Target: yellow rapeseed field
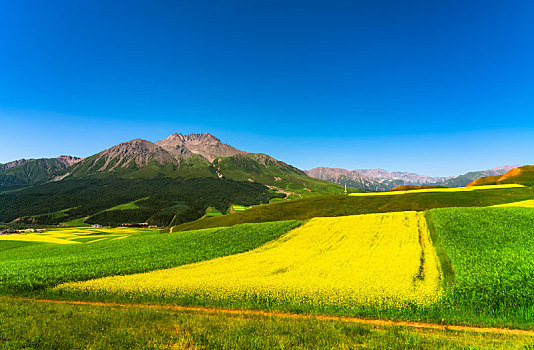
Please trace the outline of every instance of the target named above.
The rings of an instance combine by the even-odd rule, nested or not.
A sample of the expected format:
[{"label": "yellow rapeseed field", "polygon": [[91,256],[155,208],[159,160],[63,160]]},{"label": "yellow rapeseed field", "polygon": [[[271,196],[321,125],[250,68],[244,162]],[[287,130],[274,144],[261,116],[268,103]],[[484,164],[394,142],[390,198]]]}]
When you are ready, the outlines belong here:
[{"label": "yellow rapeseed field", "polygon": [[168,297],[189,297],[213,300],[268,300],[284,302],[351,307],[370,303],[389,306],[401,306],[410,303],[425,305],[435,301],[441,296],[440,281],[441,277],[436,254],[431,242],[423,214],[416,212],[397,212],[393,213],[360,215],[330,218],[316,218],[276,240],[249,252],[169,269],[126,276],[115,276],[82,282],[61,284],[55,290],[85,291],[98,293],[139,294],[153,294]]},{"label": "yellow rapeseed field", "polygon": [[526,201],[522,201],[509,203],[497,205],[492,206],[494,207],[519,207],[534,208],[534,200],[524,200]]},{"label": "yellow rapeseed field", "polygon": [[479,190],[496,189],[516,188],[525,187],[524,185],[514,184],[504,184],[500,185],[495,185],[473,186],[466,187],[446,188],[433,188],[412,190],[400,191],[377,192],[365,193],[350,193],[349,196],[365,196],[388,195],[396,195],[417,193],[438,192],[467,192]]},{"label": "yellow rapeseed field", "polygon": [[74,227],[72,228],[59,228],[47,229],[42,232],[17,234],[11,235],[0,235],[0,240],[8,240],[40,242],[64,244],[91,243],[108,239],[119,239],[127,237],[131,234],[139,231],[139,229],[125,228],[103,228],[81,227]]}]

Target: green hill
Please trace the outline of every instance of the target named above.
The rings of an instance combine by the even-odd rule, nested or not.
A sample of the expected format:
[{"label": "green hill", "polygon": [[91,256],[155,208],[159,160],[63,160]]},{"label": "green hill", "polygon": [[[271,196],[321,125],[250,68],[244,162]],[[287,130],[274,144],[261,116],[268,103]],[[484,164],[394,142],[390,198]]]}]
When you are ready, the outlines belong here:
[{"label": "green hill", "polygon": [[513,184],[534,185],[534,165],[527,165],[518,167],[511,170],[502,175],[498,175],[492,176],[482,177],[470,183],[468,186],[490,185],[493,184]]},{"label": "green hill", "polygon": [[241,223],[249,223],[288,220],[305,220],[315,217],[331,217],[360,214],[414,210],[419,211],[435,208],[448,207],[474,207],[494,205],[529,199],[534,197],[534,189],[527,187],[499,189],[489,189],[474,191],[410,193],[395,195],[379,195],[353,196],[337,195],[313,197],[253,207],[247,210],[228,215],[200,219],[173,227],[173,231],[229,226]]},{"label": "green hill", "polygon": [[[162,177],[147,179],[123,179],[115,177],[97,178],[73,179],[48,183],[8,193],[0,194],[0,222],[22,225],[54,225],[80,218],[86,218],[85,222],[92,223],[118,225],[125,223],[147,222],[153,225],[163,226],[182,223],[200,218],[208,207],[212,206],[225,213],[232,203],[239,203],[247,206],[267,203],[278,195],[261,184],[227,179],[211,178],[193,178],[189,179]],[[105,210],[134,201],[137,208],[118,210]]]},{"label": "green hill", "polygon": [[5,191],[12,190],[27,186],[46,182],[53,178],[53,177],[79,160],[79,158],[65,156],[61,156],[57,158],[29,159],[30,160],[23,159],[4,164],[0,164],[0,192]]}]

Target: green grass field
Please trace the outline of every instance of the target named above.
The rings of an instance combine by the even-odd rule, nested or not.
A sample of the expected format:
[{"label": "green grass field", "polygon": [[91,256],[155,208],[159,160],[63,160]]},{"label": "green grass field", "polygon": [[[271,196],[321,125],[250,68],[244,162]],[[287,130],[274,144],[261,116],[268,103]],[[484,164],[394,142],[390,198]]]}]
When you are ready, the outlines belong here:
[{"label": "green grass field", "polygon": [[340,321],[325,321],[313,319],[299,319],[246,315],[235,315],[142,308],[125,308],[105,306],[54,304],[30,301],[6,300],[0,299],[0,347],[7,349],[244,349],[353,349],[357,348],[378,349],[532,349],[534,342],[531,336],[487,334],[441,330],[424,330],[401,327],[370,326]]},{"label": "green grass field", "polygon": [[446,312],[448,316],[460,321],[469,319],[473,322],[483,322],[490,325],[495,324],[511,327],[520,325],[530,328],[534,326],[534,209],[528,208],[452,208],[431,210],[430,215],[442,245],[442,259],[449,259],[452,267],[445,276],[448,294],[446,310],[461,310],[461,312]]},{"label": "green grass field", "polygon": [[145,197],[134,201],[118,205],[111,208],[105,210],[105,211],[124,210],[135,209],[139,209],[139,206],[135,203],[137,202],[145,200],[149,198],[150,197]]}]

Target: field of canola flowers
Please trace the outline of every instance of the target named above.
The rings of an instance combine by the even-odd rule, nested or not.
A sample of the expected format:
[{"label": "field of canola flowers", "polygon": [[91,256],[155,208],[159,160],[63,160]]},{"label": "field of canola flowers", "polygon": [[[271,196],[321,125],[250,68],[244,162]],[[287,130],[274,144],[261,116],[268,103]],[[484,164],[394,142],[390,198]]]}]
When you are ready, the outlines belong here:
[{"label": "field of canola flowers", "polygon": [[126,276],[114,276],[82,282],[64,283],[53,290],[73,293],[77,292],[102,295],[152,296],[156,295],[171,299],[200,299],[212,301],[241,301],[248,303],[260,301],[269,305],[286,304],[298,305],[302,304],[350,310],[364,305],[373,305],[379,307],[402,307],[408,305],[424,306],[436,302],[441,296],[440,282],[441,278],[436,254],[431,242],[423,214],[416,212],[398,212],[396,213],[374,214],[329,218],[316,218],[276,240],[249,252],[170,269]]},{"label": "field of canola flowers", "polygon": [[0,235],[0,241],[13,241],[36,242],[63,244],[90,243],[107,240],[122,239],[128,237],[133,234],[146,233],[154,233],[154,230],[149,229],[127,228],[103,228],[81,227],[77,227],[75,228],[56,228],[43,230],[43,232],[18,234],[12,235]]},{"label": "field of canola flowers", "polygon": [[521,201],[503,204],[497,205],[492,206],[494,207],[517,207],[534,208],[534,200],[523,200],[525,201]]},{"label": "field of canola flowers", "polygon": [[[77,281],[108,276],[143,272],[173,267],[246,251],[253,249],[278,237],[289,230],[299,225],[298,221],[284,221],[256,224],[244,224],[231,227],[184,232],[163,234],[156,230],[146,230],[123,239],[110,239],[93,243],[75,244],[62,244],[0,240],[0,294],[39,293],[48,288],[67,281]],[[71,232],[77,232],[73,228]],[[81,232],[87,232],[84,228]]]},{"label": "field of canola flowers", "polygon": [[349,196],[353,196],[357,197],[364,196],[386,196],[408,194],[424,193],[437,192],[468,192],[482,190],[505,189],[516,188],[520,188],[525,187],[524,185],[514,184],[503,184],[501,185],[494,185],[474,186],[466,187],[444,188],[432,188],[411,190],[399,191],[378,192],[362,193],[350,193]]}]

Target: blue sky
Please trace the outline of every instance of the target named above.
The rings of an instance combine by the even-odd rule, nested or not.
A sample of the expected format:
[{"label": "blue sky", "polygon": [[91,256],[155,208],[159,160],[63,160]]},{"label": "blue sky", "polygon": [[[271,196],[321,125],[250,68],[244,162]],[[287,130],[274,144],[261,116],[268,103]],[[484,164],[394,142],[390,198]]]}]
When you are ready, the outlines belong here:
[{"label": "blue sky", "polygon": [[32,1],[0,1],[0,163],[23,157],[51,157],[63,154],[87,156],[129,139],[140,138],[156,141],[174,133],[209,132],[240,149],[266,153],[303,169],[321,166],[350,168],[380,168],[436,175],[451,175],[508,164],[534,164],[534,15],[534,1],[279,1]]}]

